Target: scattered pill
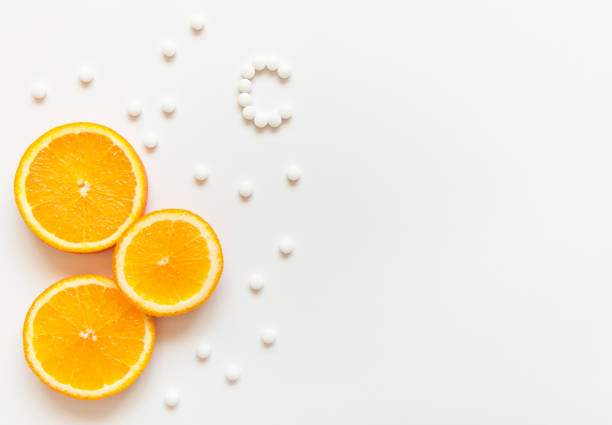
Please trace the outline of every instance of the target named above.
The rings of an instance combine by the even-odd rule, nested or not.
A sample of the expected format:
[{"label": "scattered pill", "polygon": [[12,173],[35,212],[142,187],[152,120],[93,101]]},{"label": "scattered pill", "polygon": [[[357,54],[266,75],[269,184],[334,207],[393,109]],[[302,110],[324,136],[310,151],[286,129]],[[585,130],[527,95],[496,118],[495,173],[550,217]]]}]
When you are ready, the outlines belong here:
[{"label": "scattered pill", "polygon": [[288,256],[292,254],[294,249],[294,245],[292,240],[288,238],[283,238],[279,243],[278,247],[280,252],[283,256]]},{"label": "scattered pill", "polygon": [[241,93],[238,97],[238,102],[240,106],[244,107],[248,106],[252,104],[252,98],[250,94],[248,93]]},{"label": "scattered pill", "polygon": [[302,176],[302,172],[300,168],[294,165],[291,166],[286,169],[286,177],[290,183],[297,183],[300,179]]},{"label": "scattered pill", "polygon": [[282,123],[282,118],[279,113],[274,113],[270,114],[268,118],[268,123],[271,127],[275,128],[279,127]]},{"label": "scattered pill", "polygon": [[209,171],[207,167],[202,164],[199,164],[194,167],[194,176],[195,180],[201,183],[207,180],[209,175]]},{"label": "scattered pill", "polygon": [[252,63],[255,70],[257,71],[261,71],[266,68],[267,63],[267,59],[262,56],[258,56],[254,58]]},{"label": "scattered pill", "polygon": [[179,393],[173,390],[168,390],[164,398],[164,401],[166,405],[170,408],[174,408],[179,404],[180,398]]},{"label": "scattered pill", "polygon": [[249,280],[249,286],[252,291],[256,293],[262,290],[265,282],[263,276],[257,273],[253,273],[250,277]]},{"label": "scattered pill", "polygon": [[241,67],[240,74],[243,78],[247,79],[251,79],[254,77],[255,73],[255,69],[252,64],[248,63],[246,64],[245,64]]},{"label": "scattered pill", "polygon": [[240,377],[241,373],[241,369],[238,365],[234,363],[230,363],[226,368],[225,371],[225,376],[228,382],[233,383],[235,383]]},{"label": "scattered pill", "polygon": [[292,117],[293,115],[293,110],[291,106],[286,104],[279,106],[278,111],[279,113],[283,119],[288,119]]},{"label": "scattered pill", "polygon": [[202,342],[197,346],[196,353],[197,358],[201,360],[205,360],[209,358],[211,354],[211,345],[205,342]]},{"label": "scattered pill", "polygon": [[171,115],[175,112],[176,108],[176,103],[174,99],[168,98],[162,102],[161,109],[163,113],[167,116]]},{"label": "scattered pill", "polygon": [[166,60],[171,60],[175,57],[176,53],[176,46],[173,42],[167,41],[162,46],[162,53]]},{"label": "scattered pill", "polygon": [[267,125],[268,121],[268,116],[265,112],[257,111],[254,118],[254,123],[256,127],[261,128],[265,127]]},{"label": "scattered pill", "polygon": [[240,197],[244,200],[248,200],[253,195],[254,189],[252,182],[248,181],[243,181],[239,186],[238,190]]},{"label": "scattered pill", "polygon": [[141,115],[142,111],[142,105],[140,102],[136,101],[131,101],[127,106],[127,110],[126,108],[127,113],[132,119],[136,119],[137,118]]},{"label": "scattered pill", "polygon": [[247,93],[251,92],[252,88],[252,82],[248,79],[241,79],[238,84],[238,88],[239,92],[243,93]]},{"label": "scattered pill", "polygon": [[92,82],[94,78],[94,74],[92,69],[88,67],[83,67],[79,70],[78,77],[80,81],[83,86],[87,86]]},{"label": "scattered pill", "polygon": [[279,67],[280,61],[278,57],[272,56],[270,57],[268,57],[266,63],[266,67],[271,71],[276,71]]},{"label": "scattered pill", "polygon": [[290,77],[292,73],[291,69],[288,64],[283,63],[279,65],[277,72],[278,76],[283,79],[286,79]]},{"label": "scattered pill", "polygon": [[201,15],[195,14],[190,17],[190,25],[192,30],[196,33],[200,32],[204,29],[205,25],[205,20],[203,16]]},{"label": "scattered pill", "polygon": [[277,332],[274,329],[268,328],[261,330],[260,335],[261,340],[264,345],[269,346],[274,344],[276,340],[277,336]]},{"label": "scattered pill", "polygon": [[154,133],[149,133],[145,135],[144,140],[144,145],[147,149],[151,150],[155,149],[158,145],[159,141],[159,137]]},{"label": "scattered pill", "polygon": [[42,102],[46,97],[47,93],[47,89],[46,88],[43,84],[40,83],[36,83],[32,86],[31,90],[31,94],[34,99],[38,102]]}]

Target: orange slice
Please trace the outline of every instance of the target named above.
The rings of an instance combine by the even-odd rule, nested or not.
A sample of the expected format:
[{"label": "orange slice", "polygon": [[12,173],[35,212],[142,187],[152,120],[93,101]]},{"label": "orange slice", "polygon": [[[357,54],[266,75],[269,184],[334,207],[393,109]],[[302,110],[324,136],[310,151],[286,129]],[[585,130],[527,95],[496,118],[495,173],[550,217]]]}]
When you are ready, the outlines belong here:
[{"label": "orange slice", "polygon": [[215,233],[208,223],[194,213],[184,210],[160,210],[144,216],[131,227],[119,240],[115,249],[113,264],[113,272],[118,285],[135,304],[149,314],[157,316],[176,315],[193,309],[205,302],[214,290],[220,278],[223,266],[223,259],[221,247]]},{"label": "orange slice", "polygon": [[109,278],[93,275],[80,275],[63,280],[52,285],[37,298],[28,311],[23,328],[23,341],[25,357],[33,372],[52,389],[72,397],[82,399],[99,399],[116,393],[128,387],[142,371],[148,362],[153,349],[155,333],[153,319],[145,315],[132,304]]},{"label": "orange slice", "polygon": [[45,242],[61,250],[72,252],[94,252],[103,250],[114,245],[120,236],[143,212],[146,200],[147,184],[144,168],[136,153],[126,140],[114,131],[104,126],[90,123],[71,123],[50,130],[37,139],[24,153],[15,176],[14,191],[18,208],[23,218],[32,231]]}]

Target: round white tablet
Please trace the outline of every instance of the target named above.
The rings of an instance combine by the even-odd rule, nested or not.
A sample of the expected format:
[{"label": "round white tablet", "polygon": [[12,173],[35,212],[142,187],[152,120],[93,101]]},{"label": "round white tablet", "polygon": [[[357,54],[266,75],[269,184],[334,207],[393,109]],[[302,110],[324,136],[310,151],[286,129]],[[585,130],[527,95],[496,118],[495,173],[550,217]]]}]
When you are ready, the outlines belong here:
[{"label": "round white tablet", "polygon": [[203,16],[201,15],[195,14],[190,17],[190,23],[191,29],[195,32],[200,32],[204,29],[205,25],[205,20]]},{"label": "round white tablet", "polygon": [[261,128],[265,127],[267,125],[268,121],[268,114],[265,114],[267,113],[261,111],[257,111],[255,116],[254,119],[254,123],[256,127]]},{"label": "round white tablet", "polygon": [[291,69],[288,64],[283,63],[279,65],[277,72],[278,76],[283,79],[286,79],[290,77],[292,73]]},{"label": "round white tablet", "polygon": [[234,383],[240,378],[241,374],[241,369],[238,365],[234,363],[230,363],[230,364],[226,366],[225,372],[225,376],[229,383]]},{"label": "round white tablet", "polygon": [[255,74],[255,70],[252,64],[248,63],[246,64],[245,64],[241,67],[240,74],[243,78],[247,79],[251,79],[253,78]]},{"label": "round white tablet", "polygon": [[201,183],[202,183],[207,180],[209,175],[209,171],[207,167],[203,164],[199,164],[194,167],[194,176],[195,180]]},{"label": "round white tablet", "polygon": [[292,240],[288,238],[284,238],[279,242],[278,246],[280,253],[284,256],[288,256],[292,254],[294,250],[294,245]]},{"label": "round white tablet", "polygon": [[276,340],[277,336],[277,334],[276,330],[269,328],[265,328],[267,329],[262,329],[260,333],[260,336],[262,343],[268,346],[274,344]]},{"label": "round white tablet", "polygon": [[288,119],[292,117],[293,115],[293,109],[290,105],[284,104],[278,108],[279,115],[280,114],[283,119]]},{"label": "round white tablet", "polygon": [[209,358],[211,354],[211,345],[205,342],[201,342],[197,347],[196,350],[196,354],[197,358],[201,360],[205,360]]},{"label": "round white tablet", "polygon": [[83,86],[87,86],[92,82],[94,78],[94,74],[92,69],[88,67],[82,67],[79,71],[78,76],[79,80]]},{"label": "round white tablet", "polygon": [[239,80],[238,87],[239,92],[244,93],[249,93],[252,89],[252,83],[249,79],[243,78],[244,79]]},{"label": "round white tablet", "polygon": [[244,107],[248,106],[252,104],[252,98],[250,94],[248,93],[240,93],[240,95],[238,97],[238,102],[240,106]]},{"label": "round white tablet", "polygon": [[254,273],[250,276],[249,281],[249,286],[252,291],[257,293],[263,289],[265,281],[264,280],[263,276],[257,273]]},{"label": "round white tablet", "polygon": [[146,134],[144,138],[144,145],[147,149],[151,150],[155,149],[158,145],[159,141],[159,136],[158,138],[157,134],[151,132],[151,133]]},{"label": "round white tablet", "polygon": [[278,57],[272,56],[270,57],[268,57],[266,63],[266,67],[271,71],[276,71],[278,68],[280,63],[280,59]]},{"label": "round white tablet", "polygon": [[176,46],[173,42],[169,41],[166,42],[162,44],[162,53],[164,57],[168,60],[170,60],[174,58],[176,54]]},{"label": "round white tablet", "polygon": [[165,404],[170,408],[174,408],[178,405],[180,400],[180,396],[177,391],[173,390],[168,390],[165,395],[164,400]]},{"label": "round white tablet", "polygon": [[256,115],[256,108],[253,106],[248,106],[244,108],[242,112],[243,117],[247,120],[253,120]]},{"label": "round white tablet", "polygon": [[38,102],[39,102],[43,101],[46,97],[47,93],[47,89],[46,88],[43,84],[39,83],[35,83],[31,88],[31,94],[34,99]]},{"label": "round white tablet", "polygon": [[252,182],[248,181],[243,181],[239,186],[238,188],[238,192],[241,198],[245,200],[248,200],[253,195],[254,189]]},{"label": "round white tablet", "polygon": [[126,111],[129,116],[133,119],[137,118],[141,115],[142,111],[142,105],[140,102],[136,101],[131,101],[127,106]]},{"label": "round white tablet", "polygon": [[174,99],[168,98],[162,102],[161,107],[162,112],[166,115],[171,115],[175,112],[176,108],[176,103]]},{"label": "round white tablet", "polygon": [[267,60],[265,57],[261,56],[256,56],[253,60],[252,65],[253,63],[253,66],[256,71],[261,71],[266,68]]},{"label": "round white tablet", "polygon": [[294,165],[287,167],[286,173],[286,177],[290,183],[295,183],[299,181],[302,176],[302,172],[300,168],[295,165]]},{"label": "round white tablet", "polygon": [[268,119],[268,123],[271,127],[275,128],[279,127],[282,123],[282,119],[279,113],[275,112],[269,115]]}]

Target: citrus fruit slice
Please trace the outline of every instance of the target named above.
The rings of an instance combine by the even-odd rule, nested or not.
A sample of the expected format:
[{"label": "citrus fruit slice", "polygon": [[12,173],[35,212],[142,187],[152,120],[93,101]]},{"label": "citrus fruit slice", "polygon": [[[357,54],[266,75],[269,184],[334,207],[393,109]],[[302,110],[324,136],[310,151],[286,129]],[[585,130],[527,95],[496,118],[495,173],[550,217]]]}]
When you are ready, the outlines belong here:
[{"label": "citrus fruit slice", "polygon": [[153,349],[155,333],[153,319],[147,316],[134,306],[108,277],[93,275],[79,275],[60,281],[52,285],[37,298],[28,311],[23,328],[23,341],[25,358],[34,373],[51,388],[66,395],[81,399],[99,399],[116,393],[129,386],[142,371],[148,362]]},{"label": "citrus fruit slice", "polygon": [[50,130],[37,139],[24,153],[17,170],[14,183],[14,192],[18,208],[23,218],[32,231],[44,241],[61,250],[72,252],[95,252],[113,246],[119,237],[143,212],[146,200],[147,184],[144,168],[136,153],[126,140],[114,131],[104,126],[90,123],[71,123]]},{"label": "citrus fruit slice", "polygon": [[118,285],[135,304],[149,314],[157,316],[166,316],[179,314],[195,308],[205,302],[214,290],[220,278],[223,266],[222,250],[217,237],[210,225],[196,214],[185,210],[159,210],[146,215],[137,221],[121,238],[116,245],[113,261],[113,271]]}]

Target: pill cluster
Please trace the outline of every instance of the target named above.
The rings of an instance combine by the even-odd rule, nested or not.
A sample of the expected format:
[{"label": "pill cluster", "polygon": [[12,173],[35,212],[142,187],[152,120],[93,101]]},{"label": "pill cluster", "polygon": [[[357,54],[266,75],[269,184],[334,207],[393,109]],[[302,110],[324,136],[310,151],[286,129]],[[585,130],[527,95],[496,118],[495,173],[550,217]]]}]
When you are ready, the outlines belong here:
[{"label": "pill cluster", "polygon": [[282,104],[274,112],[268,112],[257,109],[253,104],[253,99],[251,94],[252,88],[252,84],[251,80],[255,77],[257,71],[262,71],[267,68],[269,71],[276,72],[279,78],[284,79],[288,79],[292,73],[291,68],[286,63],[282,63],[279,58],[258,56],[253,59],[252,63],[248,63],[243,65],[240,70],[241,78],[238,83],[238,103],[242,108],[242,115],[245,120],[252,121],[257,128],[263,128],[268,125],[273,128],[277,128],[286,120],[290,119],[293,115],[293,110],[290,105]]}]

